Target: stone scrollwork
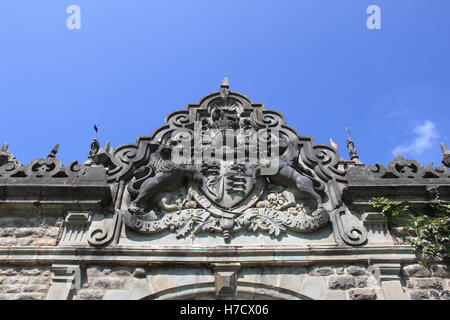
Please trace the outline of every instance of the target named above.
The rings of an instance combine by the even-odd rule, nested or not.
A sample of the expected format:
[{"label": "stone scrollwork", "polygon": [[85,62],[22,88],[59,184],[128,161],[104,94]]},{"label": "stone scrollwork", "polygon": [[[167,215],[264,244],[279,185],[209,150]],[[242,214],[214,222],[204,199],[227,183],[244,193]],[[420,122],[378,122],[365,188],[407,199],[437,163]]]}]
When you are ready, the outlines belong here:
[{"label": "stone scrollwork", "polygon": [[103,221],[99,222],[100,223],[92,227],[89,231],[87,239],[88,243],[93,246],[101,246],[109,244],[112,241],[115,234],[121,218],[121,212],[117,209],[112,219],[108,224]]},{"label": "stone scrollwork", "polygon": [[[340,196],[339,183],[346,183],[345,171],[338,169],[340,158],[335,149],[314,143],[311,138],[301,136],[293,129],[287,126],[284,119],[279,113],[264,109],[262,105],[251,102],[247,97],[229,90],[228,82],[223,82],[219,92],[208,95],[197,104],[188,105],[188,110],[174,112],[167,117],[165,125],[154,132],[152,136],[138,138],[137,143],[116,148],[111,158],[114,166],[108,173],[110,181],[126,181],[131,200],[126,210],[122,210],[124,225],[137,232],[151,234],[167,231],[176,233],[178,238],[201,233],[221,233],[225,240],[230,240],[233,234],[242,231],[254,233],[261,232],[277,237],[288,232],[312,232],[326,226],[332,217],[340,219],[338,212],[342,203],[334,200]],[[355,239],[354,230],[343,231],[350,244],[360,243]]]},{"label": "stone scrollwork", "polygon": [[423,167],[420,163],[414,160],[410,159],[405,159],[401,156],[397,156],[390,162],[386,168],[378,163],[372,166],[367,167],[368,173],[373,176],[377,178],[383,179],[396,178],[405,178],[409,179],[416,178],[450,178],[450,169],[443,166],[438,166],[434,168],[431,163],[426,167]]}]

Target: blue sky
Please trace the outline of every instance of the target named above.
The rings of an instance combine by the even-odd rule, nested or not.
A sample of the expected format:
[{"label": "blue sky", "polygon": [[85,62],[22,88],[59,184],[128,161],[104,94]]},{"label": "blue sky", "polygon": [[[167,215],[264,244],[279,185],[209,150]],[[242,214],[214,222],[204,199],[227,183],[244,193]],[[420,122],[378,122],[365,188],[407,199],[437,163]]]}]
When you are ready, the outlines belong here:
[{"label": "blue sky", "polygon": [[[329,144],[329,137],[336,141],[344,158],[348,158],[345,146],[345,126],[349,126],[361,160],[368,165],[377,162],[387,164],[397,152],[426,164],[432,160],[436,166],[442,160],[438,142],[443,141],[450,147],[449,121],[450,117],[450,0],[282,0],[114,0],[15,0],[0,2],[0,104],[2,119],[0,139],[9,143],[11,151],[24,163],[47,155],[56,143],[61,144],[58,156],[65,163],[85,160],[94,134],[93,123],[100,125],[99,139],[102,144],[110,140],[113,147],[127,143],[134,143],[137,136],[146,136],[162,124],[167,114],[199,100],[203,96],[218,89],[221,79],[225,76],[229,78],[232,90],[246,94],[255,101],[284,114],[289,125],[297,129],[302,135],[314,137],[316,142]],[[381,8],[381,30],[369,30],[366,26],[366,8],[373,3]],[[81,30],[68,30],[66,8],[73,3],[81,8]]]}]

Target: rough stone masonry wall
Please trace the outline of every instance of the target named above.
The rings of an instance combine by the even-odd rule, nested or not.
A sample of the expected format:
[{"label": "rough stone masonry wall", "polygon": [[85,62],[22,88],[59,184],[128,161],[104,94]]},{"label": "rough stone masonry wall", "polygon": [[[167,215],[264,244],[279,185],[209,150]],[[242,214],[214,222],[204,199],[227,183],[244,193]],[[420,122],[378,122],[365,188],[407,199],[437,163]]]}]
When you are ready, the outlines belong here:
[{"label": "rough stone masonry wall", "polygon": [[49,288],[51,280],[51,272],[49,267],[41,266],[32,267],[18,266],[0,266],[0,300],[41,300],[45,298]]},{"label": "rough stone masonry wall", "polygon": [[309,279],[305,279],[313,285],[315,281],[318,285],[320,282],[319,277],[324,277],[325,279],[327,293],[325,294],[324,298],[334,300],[375,300],[379,295],[379,287],[376,280],[371,273],[370,274],[363,265],[344,265],[340,266],[323,266],[313,267],[308,270]]},{"label": "rough stone masonry wall", "polygon": [[433,264],[429,266],[425,266],[418,264],[412,264],[403,267],[403,275],[406,286],[406,290],[412,300],[450,300],[450,266],[441,264]]},{"label": "rough stone masonry wall", "polygon": [[59,234],[62,218],[52,217],[43,217],[37,213],[24,216],[0,216],[0,246],[15,246],[19,247],[28,246],[55,246],[57,243],[57,239]]},{"label": "rough stone masonry wall", "polygon": [[124,290],[126,285],[131,283],[134,278],[140,279],[146,277],[146,271],[142,268],[136,268],[124,266],[117,266],[113,267],[93,265],[86,268],[86,277],[83,282],[82,288],[77,291],[73,298],[75,300],[103,300],[107,292],[111,292],[117,290]]}]

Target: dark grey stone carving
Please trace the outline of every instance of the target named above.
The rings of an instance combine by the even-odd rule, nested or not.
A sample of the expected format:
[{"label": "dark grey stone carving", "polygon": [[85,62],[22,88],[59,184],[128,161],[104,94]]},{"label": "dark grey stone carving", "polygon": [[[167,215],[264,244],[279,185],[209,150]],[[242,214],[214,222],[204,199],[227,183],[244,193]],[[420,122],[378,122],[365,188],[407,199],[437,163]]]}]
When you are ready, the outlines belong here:
[{"label": "dark grey stone carving", "polygon": [[369,175],[382,179],[399,178],[417,179],[428,178],[450,178],[450,170],[442,166],[438,166],[433,168],[431,162],[427,167],[423,167],[421,164],[414,160],[410,159],[405,159],[401,156],[397,156],[389,163],[387,168],[385,168],[380,164],[376,164],[373,166],[366,167]]},{"label": "dark grey stone carving", "polygon": [[442,163],[448,168],[450,168],[450,151],[443,142],[440,144],[443,155]]},{"label": "dark grey stone carving", "polygon": [[88,159],[84,164],[85,165],[94,166],[92,165],[100,166],[100,165],[108,169],[114,168],[115,166],[111,159],[111,152],[110,141],[108,141],[104,147],[100,148],[100,145],[97,139],[93,139],[90,148]]},{"label": "dark grey stone carving", "polygon": [[[139,138],[136,144],[121,146],[115,149],[111,157],[114,167],[108,171],[110,181],[130,181],[127,188],[132,199],[128,209],[123,212],[125,224],[136,231],[146,233],[156,233],[171,229],[180,237],[198,233],[222,233],[226,241],[234,233],[244,230],[255,232],[261,231],[277,237],[289,230],[293,232],[311,232],[326,225],[332,216],[333,221],[341,220],[341,211],[345,212],[340,196],[341,184],[346,182],[345,172],[338,168],[340,157],[334,149],[325,145],[315,145],[311,138],[301,136],[293,129],[287,126],[283,117],[276,112],[264,109],[262,105],[251,102],[247,97],[229,90],[228,80],[224,79],[219,92],[208,95],[197,104],[188,105],[188,109],[174,112],[167,117],[166,125],[156,130],[152,136]],[[359,244],[365,241],[363,226],[352,228],[342,228],[343,241],[350,244]],[[202,157],[200,161],[193,157],[182,163],[174,160],[177,148],[187,144],[189,154],[215,155],[211,157]],[[262,157],[251,152],[261,150],[260,144],[279,152],[271,156]],[[277,194],[279,204],[275,206],[273,197]],[[355,240],[355,228],[361,236]],[[270,188],[279,188],[279,192],[271,192]],[[232,141],[231,144],[220,144],[224,141]]]}]

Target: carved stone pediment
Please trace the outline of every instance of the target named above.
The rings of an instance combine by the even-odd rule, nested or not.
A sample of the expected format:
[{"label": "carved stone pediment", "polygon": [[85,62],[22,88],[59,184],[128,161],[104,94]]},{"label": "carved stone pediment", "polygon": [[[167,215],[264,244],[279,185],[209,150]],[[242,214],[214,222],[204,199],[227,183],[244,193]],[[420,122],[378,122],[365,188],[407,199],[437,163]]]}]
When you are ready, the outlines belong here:
[{"label": "carved stone pediment", "polygon": [[117,147],[108,156],[108,182],[125,184],[126,198],[121,210],[126,227],[136,233],[151,234],[174,232],[178,238],[199,234],[221,233],[226,241],[231,239],[233,234],[243,232],[254,234],[262,232],[277,238],[287,233],[311,233],[331,223],[342,241],[351,244],[362,244],[365,240],[365,233],[361,226],[352,224],[343,226],[341,216],[350,214],[341,200],[341,191],[346,183],[346,172],[338,167],[341,159],[336,150],[326,145],[315,144],[312,138],[302,136],[287,125],[283,116],[277,112],[265,109],[262,104],[252,102],[248,97],[229,90],[228,82],[223,82],[219,91],[202,98],[198,104],[189,104],[186,110],[175,111],[166,118],[166,123],[149,136],[137,138],[136,143]]}]

